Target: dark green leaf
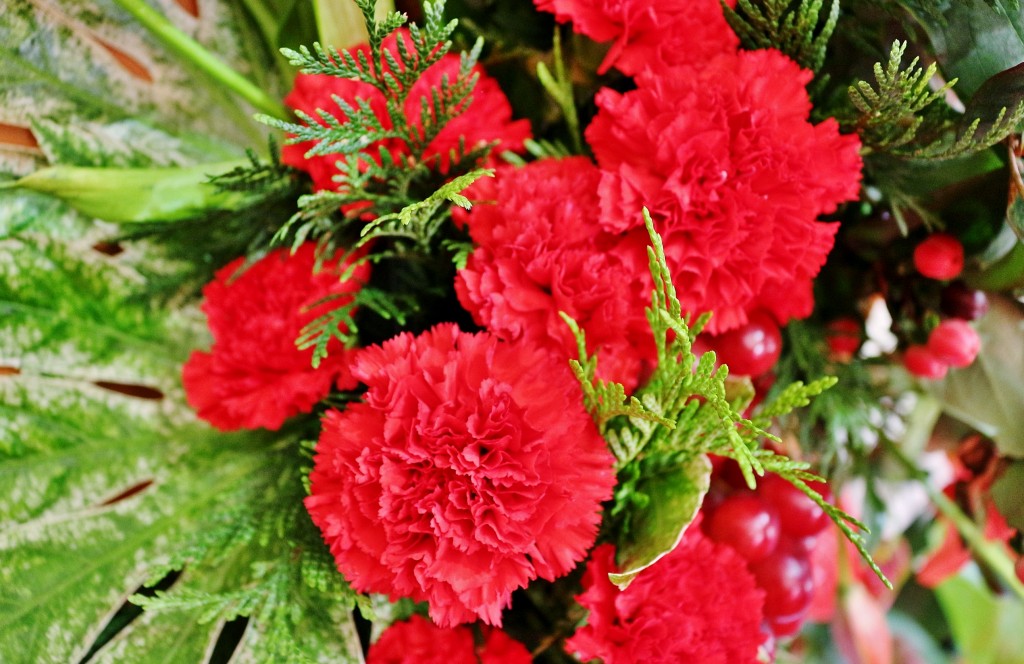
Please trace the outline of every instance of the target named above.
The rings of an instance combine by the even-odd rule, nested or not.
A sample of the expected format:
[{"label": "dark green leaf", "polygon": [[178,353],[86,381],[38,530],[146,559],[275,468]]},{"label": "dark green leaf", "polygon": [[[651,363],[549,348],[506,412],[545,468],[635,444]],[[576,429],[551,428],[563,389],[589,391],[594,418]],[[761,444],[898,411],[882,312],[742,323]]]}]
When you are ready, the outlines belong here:
[{"label": "dark green leaf", "polygon": [[699,509],[710,484],[711,465],[706,455],[701,454],[687,462],[644,474],[636,489],[648,498],[644,507],[635,506],[630,517],[631,526],[628,539],[620,543],[617,550],[617,561],[621,572],[609,575],[610,580],[621,588],[625,587],[642,572],[676,548]]}]

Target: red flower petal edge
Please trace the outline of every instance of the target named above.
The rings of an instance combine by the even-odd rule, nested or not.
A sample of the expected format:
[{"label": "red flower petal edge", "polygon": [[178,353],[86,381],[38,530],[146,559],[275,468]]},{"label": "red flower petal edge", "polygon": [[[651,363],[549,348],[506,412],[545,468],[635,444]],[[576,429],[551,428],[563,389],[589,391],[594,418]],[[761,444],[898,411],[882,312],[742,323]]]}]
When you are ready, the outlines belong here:
[{"label": "red flower petal edge", "polygon": [[483,627],[484,642],[479,648],[475,647],[473,632],[467,627],[444,628],[438,627],[422,616],[413,615],[409,620],[395,623],[388,627],[369,650],[367,664],[530,664],[532,658],[526,648],[499,629]]},{"label": "red flower petal edge", "polygon": [[764,635],[761,631],[763,595],[742,558],[729,547],[712,541],[704,536],[696,524],[692,524],[678,547],[636,579],[622,592],[608,580],[608,573],[615,571],[614,550],[611,545],[603,545],[594,551],[583,580],[584,592],[576,600],[590,612],[586,624],[567,641],[567,649],[584,661],[600,657],[605,664],[652,664],[699,661],[703,664],[743,664],[756,662]]}]

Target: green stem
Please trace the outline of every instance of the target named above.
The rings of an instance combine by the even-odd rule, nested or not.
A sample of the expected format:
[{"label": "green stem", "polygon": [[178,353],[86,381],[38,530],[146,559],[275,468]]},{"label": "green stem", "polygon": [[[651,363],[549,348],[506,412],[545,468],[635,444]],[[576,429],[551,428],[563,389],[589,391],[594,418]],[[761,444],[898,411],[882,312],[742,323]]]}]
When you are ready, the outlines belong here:
[{"label": "green stem", "polygon": [[212,55],[207,49],[181,31],[163,16],[152,8],[143,0],[114,0],[117,4],[130,13],[174,53],[192,63],[215,81],[238,94],[260,111],[283,120],[289,119],[289,115],[284,106],[250,81]]},{"label": "green stem", "polygon": [[960,509],[958,505],[930,483],[926,474],[914,465],[892,441],[886,441],[887,447],[913,478],[921,482],[931,500],[942,514],[952,522],[960,535],[969,546],[976,557],[998,576],[1007,587],[1022,600],[1024,600],[1024,586],[1016,575],[1013,562],[1000,545],[987,539],[976,523]]}]

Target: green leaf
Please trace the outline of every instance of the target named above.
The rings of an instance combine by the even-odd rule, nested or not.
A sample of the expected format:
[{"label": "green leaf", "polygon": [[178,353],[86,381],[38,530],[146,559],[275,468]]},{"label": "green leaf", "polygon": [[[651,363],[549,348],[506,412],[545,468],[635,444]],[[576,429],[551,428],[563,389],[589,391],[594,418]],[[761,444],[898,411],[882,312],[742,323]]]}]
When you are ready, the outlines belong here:
[{"label": "green leaf", "polygon": [[947,618],[955,641],[961,649],[963,660],[972,664],[1024,664],[1024,630],[1020,629],[1024,622],[1024,603],[1011,596],[995,596],[981,579],[969,579],[961,574],[945,581],[935,589],[938,600]]},{"label": "green leaf", "polygon": [[963,115],[964,120],[958,133],[961,137],[966,131],[965,124],[971,122],[976,118],[981,120],[976,130],[977,135],[984,135],[996,125],[1000,117],[1007,113],[1013,113],[1024,101],[1024,60],[1019,64],[989,77],[970,98]]},{"label": "green leaf", "polygon": [[1008,524],[1020,531],[1024,532],[1024,461],[1017,460],[1009,464],[992,486],[991,495],[999,511],[1005,518]]},{"label": "green leaf", "polygon": [[[10,0],[0,17],[0,104],[5,110],[5,122],[33,130],[50,163],[133,166],[177,165],[244,156],[244,147],[262,148],[265,141],[249,110],[227,91],[198,75],[194,68],[175,57],[111,0],[99,0],[93,3],[46,3]],[[271,65],[274,56],[246,18],[241,0],[203,4],[198,20],[180,11],[168,11],[169,20],[196,37],[232,67],[249,76],[279,99],[286,86]],[[25,162],[0,149],[0,171],[27,173]]]},{"label": "green leaf", "polygon": [[946,78],[958,78],[957,92],[965,99],[973,96],[990,77],[1024,62],[1024,9],[1004,0],[989,2],[981,0],[899,0],[901,4],[908,8],[926,30]]},{"label": "green leaf", "polygon": [[114,222],[173,221],[201,216],[204,212],[237,210],[254,202],[255,196],[243,192],[221,190],[209,180],[247,164],[245,160],[178,168],[96,168],[65,166],[44,168],[7,185],[56,196],[87,216]]},{"label": "green leaf", "polygon": [[974,363],[965,369],[952,369],[944,380],[931,382],[930,390],[941,402],[946,412],[993,438],[1002,455],[1024,457],[1024,420],[1021,416],[1020,404],[1024,402],[1024,346],[1020,342],[1024,329],[1024,315],[1017,304],[1004,298],[992,297],[990,311],[978,323],[977,328],[982,344],[980,353]]},{"label": "green leaf", "polygon": [[[196,423],[183,402],[179,373],[182,360],[203,332],[194,313],[158,312],[134,297],[142,282],[126,260],[93,252],[79,255],[88,245],[35,237],[0,241],[0,556],[5,561],[0,571],[0,650],[10,662],[78,662],[92,647],[109,619],[140,586],[160,580],[169,570],[186,568],[167,596],[193,596],[209,605],[247,595],[250,600],[234,608],[250,620],[237,655],[241,661],[358,661],[357,643],[343,637],[355,597],[332,568],[334,563],[302,506],[301,457],[294,436],[248,433],[226,436]],[[199,628],[196,610],[166,610],[150,615],[113,639],[98,655],[101,661],[206,661],[220,630]],[[215,624],[233,617],[225,612],[211,616]]]},{"label": "green leaf", "polygon": [[626,588],[639,574],[676,548],[699,509],[710,484],[711,465],[706,455],[701,454],[684,462],[657,469],[645,470],[643,477],[636,485],[636,491],[647,497],[646,506],[632,510],[629,537],[617,547],[617,561],[621,572],[609,574],[609,579],[621,589]]}]

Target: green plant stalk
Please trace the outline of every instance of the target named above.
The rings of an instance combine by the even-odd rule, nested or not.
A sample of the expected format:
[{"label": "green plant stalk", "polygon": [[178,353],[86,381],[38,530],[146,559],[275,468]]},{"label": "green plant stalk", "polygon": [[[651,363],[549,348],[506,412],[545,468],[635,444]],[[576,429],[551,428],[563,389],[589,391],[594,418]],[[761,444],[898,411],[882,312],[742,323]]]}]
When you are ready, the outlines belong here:
[{"label": "green plant stalk", "polygon": [[989,567],[1017,597],[1024,601],[1024,586],[1016,575],[1013,562],[999,545],[987,539],[974,521],[943,493],[932,486],[927,477],[892,441],[887,441],[887,448],[906,469],[911,477],[921,482],[929,497],[940,513],[951,521],[958,532],[971,549],[975,556]]},{"label": "green plant stalk", "polygon": [[987,539],[975,523],[951,500],[946,495],[925,483],[930,498],[942,514],[952,521],[959,533],[968,544],[977,557],[985,563],[1020,600],[1024,601],[1024,586],[1017,577],[1014,568],[1014,564],[999,545]]},{"label": "green plant stalk", "polygon": [[289,119],[289,114],[283,105],[236,71],[222,62],[196,41],[182,32],[162,15],[153,9],[143,0],[114,0],[117,4],[133,16],[167,47],[177,55],[192,63],[216,82],[232,90],[260,111],[283,120]]}]

